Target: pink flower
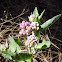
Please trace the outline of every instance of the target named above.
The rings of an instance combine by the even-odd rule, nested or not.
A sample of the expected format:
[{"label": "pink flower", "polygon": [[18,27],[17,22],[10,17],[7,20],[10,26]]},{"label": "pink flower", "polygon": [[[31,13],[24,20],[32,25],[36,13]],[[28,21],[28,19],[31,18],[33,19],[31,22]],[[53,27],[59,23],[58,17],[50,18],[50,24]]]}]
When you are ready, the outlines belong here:
[{"label": "pink flower", "polygon": [[30,26],[30,23],[29,22],[25,22],[25,26]]},{"label": "pink flower", "polygon": [[24,29],[21,29],[19,33],[21,35],[25,35],[26,33]]},{"label": "pink flower", "polygon": [[25,21],[23,21],[22,22],[25,26]]},{"label": "pink flower", "polygon": [[27,37],[27,41],[25,42],[25,46],[32,47],[32,45],[37,44],[35,43],[39,43],[38,39],[35,35],[31,35]]},{"label": "pink flower", "polygon": [[29,31],[31,31],[32,27],[31,26],[27,26],[26,29]]},{"label": "pink flower", "polygon": [[21,21],[23,22],[20,24],[21,31],[18,33],[21,35],[27,35],[33,30],[39,30],[39,26],[38,22],[32,22],[30,25],[30,22]]},{"label": "pink flower", "polygon": [[20,23],[20,28],[23,28],[21,29],[25,28],[25,22],[23,20],[21,24]]},{"label": "pink flower", "polygon": [[23,22],[20,24],[21,31],[19,33],[20,35],[24,34],[22,35],[28,35],[31,30],[32,30],[32,26],[31,26],[30,22],[21,21]]},{"label": "pink flower", "polygon": [[33,30],[39,30],[39,23],[37,22],[33,22],[31,23],[32,29]]},{"label": "pink flower", "polygon": [[34,13],[33,15],[32,13],[28,18],[31,23],[35,17]]},{"label": "pink flower", "polygon": [[22,35],[22,33],[23,32],[19,31],[19,34]]}]

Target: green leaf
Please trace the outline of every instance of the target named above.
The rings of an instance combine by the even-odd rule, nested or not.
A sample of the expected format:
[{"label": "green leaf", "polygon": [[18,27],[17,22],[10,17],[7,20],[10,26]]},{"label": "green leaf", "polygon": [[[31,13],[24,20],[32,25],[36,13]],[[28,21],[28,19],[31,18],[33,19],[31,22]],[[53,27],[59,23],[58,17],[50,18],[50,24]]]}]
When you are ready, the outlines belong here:
[{"label": "green leaf", "polygon": [[43,39],[42,43],[38,43],[36,46],[37,49],[44,49],[50,47],[50,41],[48,37],[47,36],[47,40]]},{"label": "green leaf", "polygon": [[40,37],[40,30],[36,31],[35,30],[35,34],[38,38],[39,41]]},{"label": "green leaf", "polygon": [[62,14],[61,14],[54,16],[54,17],[48,20],[44,23],[41,25],[41,27],[42,31],[47,28],[49,27],[54,23],[60,18]]},{"label": "green leaf", "polygon": [[35,21],[39,23],[39,26],[42,24],[41,21],[38,20],[38,17],[36,17]]},{"label": "green leaf", "polygon": [[39,20],[38,19],[39,26],[42,25],[41,21]]},{"label": "green leaf", "polygon": [[39,15],[38,19],[39,21],[42,17],[45,11],[45,9],[44,9],[40,16]]},{"label": "green leaf", "polygon": [[10,36],[9,39],[9,51],[13,52],[17,52],[21,50],[20,49],[19,45],[15,42],[14,38]]},{"label": "green leaf", "polygon": [[10,56],[15,56],[15,53],[10,52],[6,51],[1,51],[1,55],[5,58],[12,60],[12,57]]},{"label": "green leaf", "polygon": [[31,59],[27,59],[29,60],[26,60],[26,62],[31,62]]},{"label": "green leaf", "polygon": [[37,8],[36,6],[33,12],[34,15],[37,16],[39,15],[38,12]]},{"label": "green leaf", "polygon": [[17,38],[13,37],[16,43],[20,46],[26,46],[22,43],[21,43],[20,39],[15,39]]},{"label": "green leaf", "polygon": [[8,51],[0,51],[3,53],[7,55],[7,54],[11,56],[15,56],[16,53],[15,53]]},{"label": "green leaf", "polygon": [[6,51],[8,48],[8,41],[6,41]]},{"label": "green leaf", "polygon": [[26,62],[24,61],[14,60],[16,61],[14,62]]},{"label": "green leaf", "polygon": [[32,54],[26,53],[18,53],[20,54],[16,54],[16,56],[14,58],[15,60],[24,61],[32,58],[34,56]]},{"label": "green leaf", "polygon": [[10,55],[2,53],[2,56],[7,59],[10,60],[12,60],[12,57]]}]

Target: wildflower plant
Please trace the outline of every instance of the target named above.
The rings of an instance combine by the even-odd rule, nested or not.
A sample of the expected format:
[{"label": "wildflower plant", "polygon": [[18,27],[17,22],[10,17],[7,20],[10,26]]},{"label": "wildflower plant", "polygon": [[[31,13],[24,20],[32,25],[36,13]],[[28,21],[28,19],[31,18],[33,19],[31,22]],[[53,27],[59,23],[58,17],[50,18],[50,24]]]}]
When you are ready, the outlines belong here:
[{"label": "wildflower plant", "polygon": [[[37,49],[43,49],[51,47],[50,46],[50,40],[48,36],[48,35],[44,38],[42,38],[42,42],[39,42],[41,37],[41,33],[40,35],[41,32],[49,27],[60,18],[61,14],[57,15],[52,18],[48,20],[44,23],[42,24],[40,20],[42,17],[45,11],[44,9],[42,13],[41,14],[40,16],[39,14],[36,6],[33,12],[30,16],[28,16],[29,21],[25,21],[23,20],[21,24],[20,22],[20,28],[19,35],[23,37],[25,40],[24,40],[22,44],[20,40],[21,39],[17,39],[14,37],[9,36],[8,41],[10,42],[6,42],[6,45],[4,49],[1,49],[0,47],[0,55],[8,59],[13,62],[23,62],[28,61],[26,62],[31,62],[32,57],[33,59],[33,54],[36,54],[37,53]],[[25,52],[21,52],[23,51],[22,48],[23,47],[27,49],[27,51]],[[3,45],[1,44],[0,44],[1,47]]]}]

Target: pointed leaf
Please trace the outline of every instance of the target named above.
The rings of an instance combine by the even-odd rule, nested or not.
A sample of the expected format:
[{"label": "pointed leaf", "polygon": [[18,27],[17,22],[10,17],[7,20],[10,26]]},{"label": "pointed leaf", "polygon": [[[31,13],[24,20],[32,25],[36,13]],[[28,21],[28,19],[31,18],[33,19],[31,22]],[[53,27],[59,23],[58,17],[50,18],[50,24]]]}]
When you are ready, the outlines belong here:
[{"label": "pointed leaf", "polygon": [[10,36],[9,39],[9,49],[12,53],[13,52],[17,51],[15,52],[20,51],[20,47],[19,46],[15,41],[13,38],[13,37]]},{"label": "pointed leaf", "polygon": [[37,16],[39,15],[38,12],[37,8],[36,6],[33,12],[34,15]]},{"label": "pointed leaf", "polygon": [[62,14],[58,14],[60,15],[57,15],[50,19],[46,21],[46,22],[41,25],[41,29],[43,30],[49,27],[54,23],[60,18]]},{"label": "pointed leaf", "polygon": [[39,15],[38,19],[39,21],[42,17],[45,11],[45,9],[44,9],[40,16]]}]

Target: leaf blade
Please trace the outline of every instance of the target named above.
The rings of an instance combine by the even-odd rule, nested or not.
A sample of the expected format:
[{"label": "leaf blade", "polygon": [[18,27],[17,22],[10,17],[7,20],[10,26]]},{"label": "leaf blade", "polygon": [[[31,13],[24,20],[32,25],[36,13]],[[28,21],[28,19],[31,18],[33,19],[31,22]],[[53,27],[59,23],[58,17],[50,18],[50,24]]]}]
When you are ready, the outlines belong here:
[{"label": "leaf blade", "polygon": [[15,41],[13,38],[13,37],[10,36],[9,39],[9,51],[14,52],[17,50],[18,51],[20,51],[20,47],[19,46]]},{"label": "leaf blade", "polygon": [[37,8],[36,6],[33,12],[34,15],[37,16],[39,15],[38,12]]},{"label": "leaf blade", "polygon": [[44,9],[40,16],[39,15],[38,19],[39,21],[42,17],[45,11],[45,9]]},{"label": "leaf blade", "polygon": [[24,61],[32,58],[34,56],[32,54],[26,53],[18,53],[20,54],[15,54],[17,55],[13,58],[20,61]]},{"label": "leaf blade", "polygon": [[20,46],[26,46],[22,43],[21,43],[20,39],[15,39],[17,38],[13,37],[16,43]]},{"label": "leaf blade", "polygon": [[50,47],[50,41],[48,37],[47,36],[47,40],[43,39],[42,43],[38,43],[36,46],[37,49],[44,49]]},{"label": "leaf blade", "polygon": [[54,16],[54,17],[48,20],[44,23],[41,25],[41,27],[42,31],[47,28],[49,27],[54,23],[60,18],[62,14],[61,14]]}]

